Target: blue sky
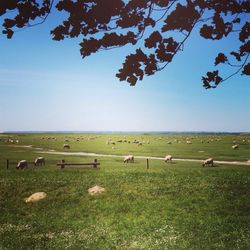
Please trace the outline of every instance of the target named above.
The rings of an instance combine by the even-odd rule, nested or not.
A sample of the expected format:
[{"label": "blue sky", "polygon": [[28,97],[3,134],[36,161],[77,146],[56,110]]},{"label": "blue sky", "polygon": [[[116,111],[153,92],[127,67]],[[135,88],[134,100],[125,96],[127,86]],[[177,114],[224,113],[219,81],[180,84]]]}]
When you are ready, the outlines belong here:
[{"label": "blue sky", "polygon": [[199,38],[194,34],[186,43],[185,48],[165,70],[145,79],[134,87],[130,87],[127,83],[121,82],[114,76],[121,66],[126,55],[134,49],[124,48],[94,54],[83,60],[80,55],[78,43],[79,39],[70,39],[60,42],[52,41],[49,31],[57,21],[55,17],[50,17],[45,25],[39,26],[16,33],[12,39],[8,40],[2,34],[0,41],[1,54],[0,61],[0,131],[55,130],[78,130],[155,131],[250,131],[250,97],[250,80],[245,76],[237,76],[222,84],[219,88],[212,90],[205,90],[201,83],[201,76],[208,70],[212,69],[215,55],[222,50],[228,51],[235,48],[235,42],[231,36],[226,42],[215,43]]}]

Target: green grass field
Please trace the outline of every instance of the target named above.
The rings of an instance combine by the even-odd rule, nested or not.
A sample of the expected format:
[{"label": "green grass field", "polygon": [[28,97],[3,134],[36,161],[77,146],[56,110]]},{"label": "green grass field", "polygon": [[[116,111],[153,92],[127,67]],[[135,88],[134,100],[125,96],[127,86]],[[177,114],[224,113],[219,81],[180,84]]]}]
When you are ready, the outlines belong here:
[{"label": "green grass field", "polygon": [[[145,159],[136,159],[136,155],[155,156],[163,157],[169,153],[175,158],[186,158],[205,159],[212,156],[215,160],[230,160],[245,161],[250,159],[250,135],[123,135],[49,134],[27,134],[11,135],[1,134],[0,140],[0,249],[125,249],[217,249],[250,249],[250,166],[225,165],[217,164],[214,168],[207,167],[203,168],[200,163],[174,161],[170,164],[160,160],[150,160],[150,166],[147,170]],[[68,162],[91,162],[95,157],[41,154],[43,150],[51,150],[73,152],[90,152],[123,155],[135,154],[135,163],[123,164],[123,158],[97,157],[101,165],[99,170],[81,167],[67,167],[61,171],[55,164],[63,158]],[[6,170],[6,159],[16,162],[23,159],[32,161],[38,156],[45,156],[46,166],[34,168],[30,165],[27,170],[16,170],[13,164]],[[23,199],[38,191],[47,192],[47,198],[36,203],[26,204]],[[96,185],[103,186],[107,190],[99,196],[89,196],[87,189]],[[71,150],[63,150],[63,143],[69,143]],[[132,143],[134,139],[144,142],[142,146]],[[117,145],[106,145],[108,139],[115,141]],[[230,147],[235,144],[239,144],[239,150],[234,150]],[[132,142],[116,142],[121,139]],[[31,144],[33,147],[19,147]],[[192,144],[185,144],[188,139]],[[18,145],[14,140],[19,140]]]}]

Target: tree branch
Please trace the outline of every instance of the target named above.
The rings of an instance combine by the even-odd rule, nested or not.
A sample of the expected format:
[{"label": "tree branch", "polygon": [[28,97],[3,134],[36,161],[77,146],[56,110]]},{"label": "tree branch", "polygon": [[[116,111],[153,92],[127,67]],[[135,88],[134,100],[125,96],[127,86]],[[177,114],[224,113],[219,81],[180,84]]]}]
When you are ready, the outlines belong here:
[{"label": "tree branch", "polygon": [[243,63],[239,69],[232,74],[222,80],[221,82],[223,82],[229,79],[235,75],[236,75],[240,72],[247,62],[248,58],[250,54],[248,52],[248,54],[245,59]]}]

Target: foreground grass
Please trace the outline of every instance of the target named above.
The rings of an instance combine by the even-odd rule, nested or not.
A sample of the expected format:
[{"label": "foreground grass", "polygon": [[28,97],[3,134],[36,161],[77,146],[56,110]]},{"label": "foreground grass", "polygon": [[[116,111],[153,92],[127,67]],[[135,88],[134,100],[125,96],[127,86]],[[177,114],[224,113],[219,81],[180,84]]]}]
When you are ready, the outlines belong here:
[{"label": "foreground grass", "polygon": [[[44,155],[48,162],[47,167],[40,167],[34,170],[16,171],[13,166],[9,170],[5,170],[4,157],[14,160],[23,159],[32,160],[38,154],[30,149],[16,149],[2,146],[0,153],[0,215],[0,249],[151,249],[250,249],[250,167],[216,165],[214,168],[203,168],[198,164],[194,163],[176,162],[169,164],[155,160],[150,161],[150,168],[146,169],[145,160],[136,160],[134,164],[123,164],[120,158],[100,158],[101,166],[100,170],[71,167],[59,171],[55,164],[62,156]],[[25,204],[24,198],[37,191],[43,191],[48,194],[47,198],[34,204]],[[106,189],[106,193],[93,197],[88,195],[87,189],[98,184]],[[66,156],[65,161],[84,162],[93,161],[92,157],[74,157]]]},{"label": "foreground grass", "polygon": [[[52,166],[35,170],[20,171],[10,170],[1,171],[1,192],[0,209],[1,217],[0,242],[2,249],[142,249],[249,249],[250,245],[249,235],[250,231],[250,198],[250,170],[246,167],[219,167],[211,169],[204,169],[195,164],[175,163],[165,166],[160,162],[156,162],[147,170],[144,162],[139,161],[126,167],[119,162],[112,162],[108,159],[102,159],[102,169],[94,170],[70,168],[61,171]],[[47,199],[34,204],[25,204],[23,199],[36,191],[44,191],[49,194]],[[87,189],[95,185],[106,187],[106,193],[95,197],[88,196]]]}]

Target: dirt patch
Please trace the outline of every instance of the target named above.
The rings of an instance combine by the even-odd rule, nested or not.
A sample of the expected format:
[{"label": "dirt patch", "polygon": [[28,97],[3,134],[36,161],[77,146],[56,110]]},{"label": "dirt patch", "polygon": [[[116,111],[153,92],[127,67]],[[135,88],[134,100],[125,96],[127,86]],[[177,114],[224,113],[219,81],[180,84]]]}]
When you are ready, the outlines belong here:
[{"label": "dirt patch", "polygon": [[95,195],[100,194],[104,192],[105,192],[105,188],[103,188],[99,186],[95,186],[93,187],[88,189],[88,193],[91,195]]}]

